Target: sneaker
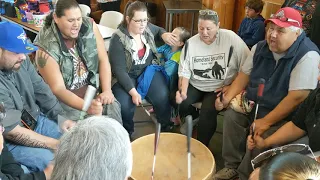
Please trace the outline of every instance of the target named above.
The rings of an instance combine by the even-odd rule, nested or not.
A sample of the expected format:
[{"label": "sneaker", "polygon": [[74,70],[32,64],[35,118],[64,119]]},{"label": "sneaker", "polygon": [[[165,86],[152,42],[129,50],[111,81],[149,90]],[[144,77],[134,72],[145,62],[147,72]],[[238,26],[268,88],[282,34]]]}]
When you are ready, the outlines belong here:
[{"label": "sneaker", "polygon": [[154,113],[154,109],[152,108],[147,111],[150,113]]},{"label": "sneaker", "polygon": [[[184,123],[180,128],[180,132],[185,135],[187,135],[187,124],[185,121]],[[197,118],[192,121],[192,125],[194,126],[199,122],[199,118]]]},{"label": "sneaker", "polygon": [[216,179],[227,180],[235,178],[237,175],[238,177],[238,174],[236,170],[237,169],[227,168],[226,167],[217,172],[214,176]]}]

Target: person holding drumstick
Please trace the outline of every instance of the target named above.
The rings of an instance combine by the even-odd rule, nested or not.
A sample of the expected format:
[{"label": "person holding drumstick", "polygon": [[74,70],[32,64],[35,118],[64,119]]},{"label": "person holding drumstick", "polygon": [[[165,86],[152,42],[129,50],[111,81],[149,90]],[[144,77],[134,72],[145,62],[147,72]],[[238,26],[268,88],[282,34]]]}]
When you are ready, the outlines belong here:
[{"label": "person holding drumstick", "polygon": [[[179,79],[178,91],[176,93],[176,103],[179,104],[180,114],[183,118],[191,114],[194,120],[199,117],[198,139],[204,144],[208,146],[211,139],[216,129],[217,123],[217,112],[214,106],[215,99],[216,99],[222,86],[230,84],[241,68],[250,52],[243,40],[233,32],[229,30],[219,28],[220,24],[218,14],[212,10],[199,10],[198,31],[199,33],[190,38],[185,45],[181,53],[178,73]],[[199,114],[192,104],[198,102],[202,102],[201,110]],[[226,73],[230,50],[233,45],[233,50],[227,74]],[[224,91],[228,90],[224,87]]]},{"label": "person holding drumstick", "polygon": [[259,97],[259,111],[257,114],[257,119],[253,121],[255,111],[250,111],[254,113],[245,115],[237,112],[229,108],[224,114],[222,155],[225,162],[225,167],[214,176],[219,179],[231,179],[239,175],[240,179],[248,179],[249,175],[253,171],[250,160],[266,149],[255,149],[251,150],[246,148],[246,140],[249,133],[248,129],[255,124],[254,137],[260,136],[263,138],[267,138],[288,121],[290,121],[296,109],[306,98],[311,90],[315,89],[317,85],[317,78],[319,71],[317,68],[320,59],[319,55],[319,51],[315,44],[308,38],[302,29],[302,19],[300,13],[292,8],[282,8],[277,11],[274,16],[265,21],[269,23],[266,40],[260,42],[251,49],[252,55],[243,67],[244,67],[230,87],[223,103],[217,101],[215,106],[220,108],[227,107],[231,99],[244,89],[246,89],[246,98],[253,101],[257,102],[258,98],[257,96],[258,86],[261,78],[265,79],[265,87],[263,93],[263,97]]}]

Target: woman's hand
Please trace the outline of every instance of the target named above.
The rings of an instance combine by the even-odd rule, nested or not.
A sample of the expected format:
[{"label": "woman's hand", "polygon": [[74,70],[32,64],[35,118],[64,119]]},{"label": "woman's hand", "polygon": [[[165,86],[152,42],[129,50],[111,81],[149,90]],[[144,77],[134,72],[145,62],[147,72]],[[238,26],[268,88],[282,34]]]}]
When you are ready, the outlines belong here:
[{"label": "woman's hand", "polygon": [[111,90],[107,90],[109,91],[105,91],[99,94],[97,98],[102,104],[112,104],[115,100],[114,96]]},{"label": "woman's hand", "polygon": [[132,102],[137,106],[139,106],[142,102],[141,95],[139,93],[135,93],[132,97]]},{"label": "woman's hand", "polygon": [[161,37],[162,37],[163,41],[167,44],[171,46],[179,46],[179,40],[175,34],[171,33],[170,33],[166,32],[168,33],[163,33]]},{"label": "woman's hand", "polygon": [[187,96],[186,92],[180,91],[182,92],[178,91],[176,93],[176,102],[177,104],[181,104],[183,100],[184,101],[186,98],[187,100]]}]

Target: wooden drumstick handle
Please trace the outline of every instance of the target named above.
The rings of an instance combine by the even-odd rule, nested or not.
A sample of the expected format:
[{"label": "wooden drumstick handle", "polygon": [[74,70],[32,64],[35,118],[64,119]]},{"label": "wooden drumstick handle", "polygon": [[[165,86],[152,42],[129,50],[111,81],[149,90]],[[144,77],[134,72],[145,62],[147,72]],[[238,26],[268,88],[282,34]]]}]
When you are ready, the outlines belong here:
[{"label": "wooden drumstick handle", "polygon": [[154,156],[153,160],[152,173],[151,179],[153,180],[154,176],[155,166],[156,158],[156,154],[158,146],[160,135],[161,129],[161,125],[160,123],[156,123],[156,130],[154,144]]},{"label": "wooden drumstick handle", "polygon": [[190,152],[191,140],[193,126],[192,123],[192,117],[193,116],[189,115],[185,118],[187,125],[187,150],[188,154],[187,152],[188,158],[187,156],[188,160],[188,180],[191,180],[191,150]]},{"label": "wooden drumstick handle", "polygon": [[224,83],[227,77],[228,70],[230,61],[233,53],[233,48],[234,50],[233,46],[230,46],[228,58],[226,69],[224,76],[223,85],[222,83],[222,88],[220,96],[220,100],[222,103],[223,99],[223,89]]}]

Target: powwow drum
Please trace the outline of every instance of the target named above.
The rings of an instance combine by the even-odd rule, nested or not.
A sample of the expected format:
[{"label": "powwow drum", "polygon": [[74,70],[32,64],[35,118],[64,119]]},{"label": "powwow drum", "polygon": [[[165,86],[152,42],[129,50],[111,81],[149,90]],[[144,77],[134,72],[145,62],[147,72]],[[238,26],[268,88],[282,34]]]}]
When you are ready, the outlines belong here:
[{"label": "powwow drum", "polygon": [[[173,133],[161,133],[160,135],[158,149],[157,148],[154,180],[187,180],[187,137],[184,135]],[[152,168],[154,152],[154,134],[150,134],[142,137],[132,142],[133,162],[133,167],[131,177],[134,180],[147,180],[151,179]],[[191,180],[205,180],[212,179],[215,172],[215,161],[213,156],[209,149],[200,142],[192,138],[191,141]]]}]

